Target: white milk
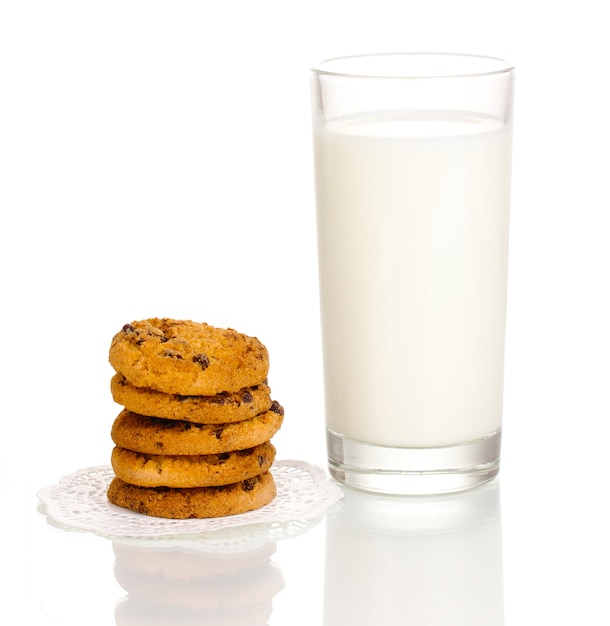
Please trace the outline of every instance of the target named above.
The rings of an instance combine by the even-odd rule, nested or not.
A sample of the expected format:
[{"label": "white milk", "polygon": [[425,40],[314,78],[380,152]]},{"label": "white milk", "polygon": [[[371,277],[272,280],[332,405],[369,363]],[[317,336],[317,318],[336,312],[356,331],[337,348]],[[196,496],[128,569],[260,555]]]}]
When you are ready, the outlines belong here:
[{"label": "white milk", "polygon": [[493,120],[456,115],[441,119],[424,114],[406,119],[395,117],[343,120],[315,130],[315,149],[327,427],[351,439],[388,446],[435,447],[470,441],[489,435],[501,427],[506,288],[510,155],[510,129]]}]

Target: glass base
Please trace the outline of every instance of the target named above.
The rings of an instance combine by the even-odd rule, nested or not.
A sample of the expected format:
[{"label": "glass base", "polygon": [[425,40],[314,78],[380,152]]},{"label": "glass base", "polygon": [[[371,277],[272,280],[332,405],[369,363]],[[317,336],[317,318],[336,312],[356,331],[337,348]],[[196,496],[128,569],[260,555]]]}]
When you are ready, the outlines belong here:
[{"label": "glass base", "polygon": [[493,479],[499,472],[501,429],[481,439],[456,445],[433,448],[406,448],[375,445],[352,440],[327,428],[327,445],[330,474],[337,480],[353,487],[380,493],[402,495],[427,495],[447,493],[468,489],[485,483]]}]

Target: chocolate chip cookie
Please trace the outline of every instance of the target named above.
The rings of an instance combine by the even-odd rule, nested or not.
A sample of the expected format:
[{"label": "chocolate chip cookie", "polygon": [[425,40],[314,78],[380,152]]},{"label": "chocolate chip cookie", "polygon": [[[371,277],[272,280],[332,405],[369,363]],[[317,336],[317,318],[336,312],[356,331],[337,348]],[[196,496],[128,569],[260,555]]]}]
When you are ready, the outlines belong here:
[{"label": "chocolate chip cookie", "polygon": [[225,424],[202,424],[140,415],[126,410],[122,411],[114,421],[111,431],[111,438],[117,446],[136,452],[147,454],[184,455],[198,455],[215,454],[251,448],[267,441],[278,431],[282,423],[284,412],[279,403],[274,402],[270,410],[247,420]]},{"label": "chocolate chip cookie", "polygon": [[140,453],[116,446],[111,453],[111,462],[115,475],[127,483],[138,486],[153,487],[165,486],[183,488],[217,486],[243,481],[269,470],[275,457],[275,448],[269,441],[249,449],[209,455],[157,455]]},{"label": "chocolate chip cookie", "polygon": [[258,385],[267,379],[269,361],[267,349],[257,338],[248,336],[231,329],[220,329],[204,323],[166,318],[151,318],[126,324],[112,339],[109,355],[111,366],[136,387],[144,387],[171,394],[212,396],[224,392],[233,393],[245,388]]},{"label": "chocolate chip cookie", "polygon": [[272,501],[276,494],[276,486],[272,475],[268,471],[251,478],[231,484],[217,487],[181,488],[157,487],[143,487],[127,483],[115,476],[108,489],[108,497],[111,503],[136,512],[156,517],[178,519],[220,517],[242,513],[259,508]]},{"label": "chocolate chip cookie", "polygon": [[111,380],[111,391],[114,401],[129,410],[142,415],[207,424],[220,424],[246,420],[270,409],[272,403],[270,387],[264,382],[252,387],[248,387],[232,393],[224,391],[211,396],[170,394],[157,391],[153,389],[133,386],[122,373],[116,373]]}]

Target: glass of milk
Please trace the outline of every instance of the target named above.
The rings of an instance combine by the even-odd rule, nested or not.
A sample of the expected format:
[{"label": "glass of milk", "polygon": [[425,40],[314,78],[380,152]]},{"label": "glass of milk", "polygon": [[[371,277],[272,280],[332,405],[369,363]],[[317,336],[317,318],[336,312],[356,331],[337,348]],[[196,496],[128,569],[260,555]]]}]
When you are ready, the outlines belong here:
[{"label": "glass of milk", "polygon": [[323,62],[311,71],[320,289],[328,457],[331,475],[348,485],[382,493],[429,494],[457,491],[487,482],[498,474],[501,438],[514,67],[492,57],[453,54],[395,53],[337,58]]}]

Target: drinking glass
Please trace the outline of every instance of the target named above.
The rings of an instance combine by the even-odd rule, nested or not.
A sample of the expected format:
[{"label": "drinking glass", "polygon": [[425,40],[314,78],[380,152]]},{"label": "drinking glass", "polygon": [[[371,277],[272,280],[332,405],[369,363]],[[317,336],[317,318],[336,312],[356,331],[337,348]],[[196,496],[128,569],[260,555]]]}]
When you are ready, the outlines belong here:
[{"label": "drinking glass", "polygon": [[331,475],[349,485],[383,493],[428,494],[456,491],[490,481],[499,471],[502,414],[514,67],[498,58],[462,54],[394,53],[335,58],[323,62],[311,70],[320,295],[328,459]]}]

